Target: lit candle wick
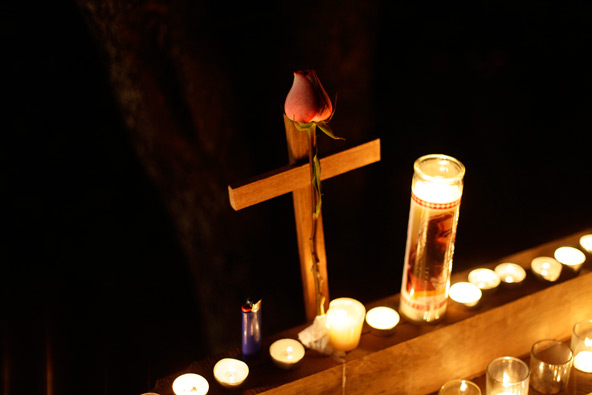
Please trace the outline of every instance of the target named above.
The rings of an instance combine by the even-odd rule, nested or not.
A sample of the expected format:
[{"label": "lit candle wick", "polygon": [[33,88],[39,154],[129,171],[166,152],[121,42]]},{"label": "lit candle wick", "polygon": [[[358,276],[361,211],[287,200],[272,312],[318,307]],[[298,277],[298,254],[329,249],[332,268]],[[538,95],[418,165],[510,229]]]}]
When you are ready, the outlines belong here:
[{"label": "lit candle wick", "polygon": [[293,348],[292,346],[288,346],[286,350],[287,358],[291,360],[293,359],[293,354],[292,356]]}]

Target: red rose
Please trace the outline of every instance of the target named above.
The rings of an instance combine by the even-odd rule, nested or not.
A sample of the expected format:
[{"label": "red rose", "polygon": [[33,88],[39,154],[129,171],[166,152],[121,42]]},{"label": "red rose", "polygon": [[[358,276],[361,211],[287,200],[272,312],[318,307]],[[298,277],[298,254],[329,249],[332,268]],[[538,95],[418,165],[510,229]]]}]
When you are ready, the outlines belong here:
[{"label": "red rose", "polygon": [[332,104],[314,70],[307,70],[303,71],[295,71],[293,84],[286,98],[284,109],[286,116],[295,122],[304,123],[325,121],[331,116],[333,108]]}]

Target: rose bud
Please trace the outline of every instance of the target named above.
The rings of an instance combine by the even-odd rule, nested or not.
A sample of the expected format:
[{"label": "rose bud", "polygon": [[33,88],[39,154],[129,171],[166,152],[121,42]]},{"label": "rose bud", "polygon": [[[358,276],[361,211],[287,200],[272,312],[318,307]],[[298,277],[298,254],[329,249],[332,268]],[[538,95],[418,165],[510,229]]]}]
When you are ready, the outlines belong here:
[{"label": "rose bud", "polygon": [[314,70],[307,70],[303,71],[295,71],[293,84],[286,98],[284,109],[286,115],[293,121],[301,123],[317,122],[326,120],[331,117],[333,108],[329,97],[323,87]]}]

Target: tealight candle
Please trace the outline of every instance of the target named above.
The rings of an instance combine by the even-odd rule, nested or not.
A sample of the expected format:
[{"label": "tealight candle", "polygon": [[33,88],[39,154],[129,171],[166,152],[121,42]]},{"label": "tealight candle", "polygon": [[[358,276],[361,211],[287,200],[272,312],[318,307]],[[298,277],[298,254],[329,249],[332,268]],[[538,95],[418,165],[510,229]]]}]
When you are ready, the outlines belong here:
[{"label": "tealight candle", "polygon": [[269,351],[273,361],[280,368],[288,370],[295,368],[303,358],[305,354],[305,350],[302,344],[297,340],[285,338],[275,341],[270,347]]},{"label": "tealight candle", "polygon": [[570,247],[560,247],[554,251],[554,258],[558,261],[574,270],[576,273],[580,269],[586,258],[584,253],[576,248]]},{"label": "tealight candle", "polygon": [[489,395],[502,395],[506,394],[523,395],[528,395],[530,370],[528,366],[520,359],[512,357],[499,357],[490,362],[486,370],[486,393]]},{"label": "tealight candle", "polygon": [[446,383],[439,389],[438,395],[481,395],[481,391],[479,387],[474,383],[470,381],[466,380],[456,379],[458,380],[453,380]]},{"label": "tealight candle", "polygon": [[592,373],[592,321],[584,321],[576,324],[573,329],[571,341],[571,347],[575,356],[574,359],[574,367],[583,372]]},{"label": "tealight candle", "polygon": [[503,263],[496,266],[494,270],[499,275],[502,282],[509,285],[521,283],[525,279],[526,275],[526,271],[519,265],[512,263]]},{"label": "tealight candle", "polygon": [[482,292],[490,292],[496,289],[499,285],[501,281],[500,276],[494,271],[490,269],[486,268],[479,268],[473,270],[469,273],[468,278],[469,282],[475,285],[480,288]]},{"label": "tealight candle", "polygon": [[562,265],[556,259],[549,257],[538,257],[533,259],[531,263],[531,270],[537,277],[547,281],[553,282],[557,280],[561,273],[562,269]]},{"label": "tealight candle", "polygon": [[482,296],[482,292],[480,288],[473,284],[469,282],[460,282],[453,284],[450,288],[449,293],[449,297],[456,302],[461,304],[467,307],[473,307],[477,305]]},{"label": "tealight candle", "polygon": [[366,314],[366,321],[371,328],[372,328],[374,333],[381,335],[388,335],[393,333],[395,328],[400,321],[400,317],[398,313],[394,309],[384,306],[380,306],[370,309]]},{"label": "tealight candle", "polygon": [[574,359],[574,366],[579,370],[588,373],[592,373],[592,351],[580,351],[576,356]]},{"label": "tealight candle", "polygon": [[223,358],[217,362],[213,369],[214,376],[218,383],[227,388],[238,388],[245,380],[250,372],[248,366],[245,362],[232,358]]},{"label": "tealight candle", "polygon": [[207,380],[203,377],[197,374],[191,373],[188,373],[181,375],[175,379],[172,385],[173,392],[177,395],[204,395],[208,393],[209,389],[209,384]]},{"label": "tealight candle", "polygon": [[349,351],[357,347],[359,343],[365,315],[365,308],[362,303],[356,300],[348,298],[338,298],[330,302],[329,309],[327,313],[327,327],[329,330],[329,337],[333,348],[339,351]]},{"label": "tealight candle", "polygon": [[581,246],[588,252],[592,252],[592,234],[588,234],[583,236],[582,236],[579,241]]}]

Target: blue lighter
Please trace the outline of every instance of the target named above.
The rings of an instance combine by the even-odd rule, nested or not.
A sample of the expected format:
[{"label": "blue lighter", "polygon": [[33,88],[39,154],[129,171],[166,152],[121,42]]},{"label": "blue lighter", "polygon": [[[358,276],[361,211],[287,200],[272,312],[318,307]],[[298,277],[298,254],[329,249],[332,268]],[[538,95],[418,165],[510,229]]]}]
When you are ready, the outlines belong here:
[{"label": "blue lighter", "polygon": [[262,315],[261,307],[262,299],[255,303],[254,303],[249,298],[247,301],[242,307],[242,355],[246,357],[254,356],[261,349],[262,343],[261,329]]}]

